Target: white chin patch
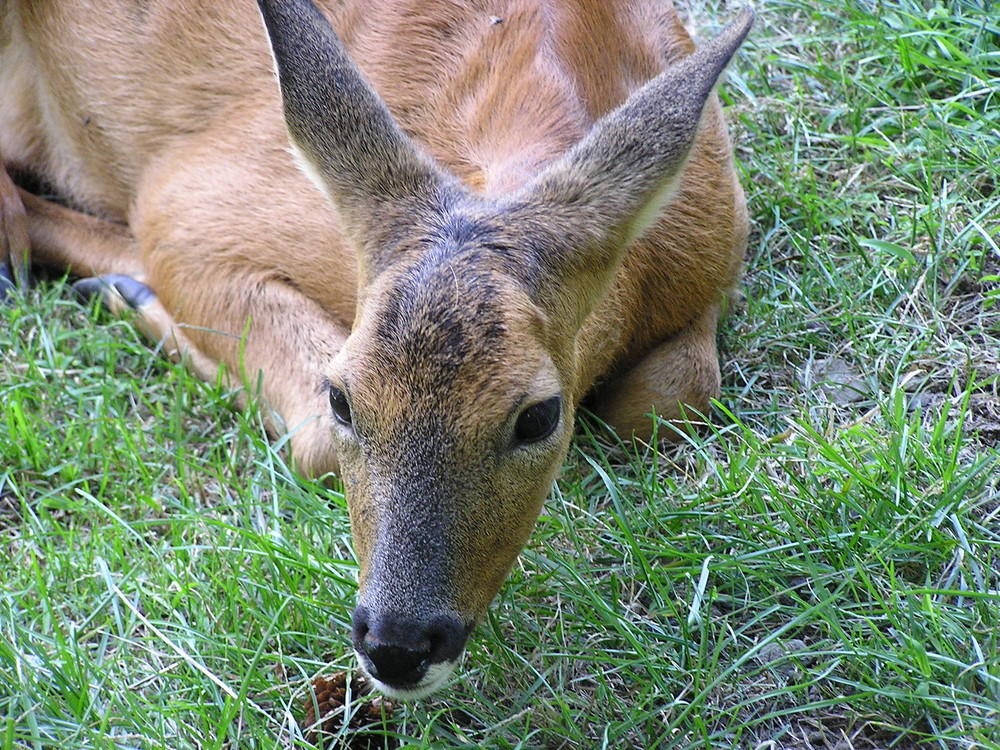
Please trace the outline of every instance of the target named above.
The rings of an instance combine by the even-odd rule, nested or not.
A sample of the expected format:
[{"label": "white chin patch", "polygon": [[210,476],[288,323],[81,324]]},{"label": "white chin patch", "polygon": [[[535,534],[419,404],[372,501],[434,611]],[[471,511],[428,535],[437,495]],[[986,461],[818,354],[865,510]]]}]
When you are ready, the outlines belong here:
[{"label": "white chin patch", "polygon": [[456,667],[458,660],[443,662],[429,666],[422,680],[414,688],[402,690],[386,684],[371,676],[363,666],[364,662],[360,655],[355,652],[358,663],[369,679],[376,690],[390,698],[398,700],[414,700],[422,698],[439,689],[448,679]]}]

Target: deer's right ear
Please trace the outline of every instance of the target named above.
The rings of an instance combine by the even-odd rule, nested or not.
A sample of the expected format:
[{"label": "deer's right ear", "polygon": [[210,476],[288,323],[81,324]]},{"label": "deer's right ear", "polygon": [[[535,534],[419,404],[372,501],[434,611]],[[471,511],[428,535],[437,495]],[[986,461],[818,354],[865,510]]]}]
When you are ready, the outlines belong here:
[{"label": "deer's right ear", "polygon": [[748,8],[719,35],[632,93],[621,106],[601,118],[578,144],[536,177],[514,199],[522,202],[517,210],[527,224],[544,225],[553,238],[548,251],[539,257],[540,265],[549,272],[551,296],[562,306],[563,317],[581,324],[609,287],[626,248],[660,218],[662,210],[680,184],[687,159],[695,143],[706,103],[721,73],[749,31],[755,15]]},{"label": "deer's right ear", "polygon": [[438,207],[452,179],[435,165],[398,126],[380,97],[351,60],[337,35],[311,0],[258,0],[273,54],[282,97],[285,120],[291,142],[307,175],[330,198],[339,214],[346,233],[358,252],[362,284],[377,274],[387,261],[385,243],[379,241],[379,235],[399,229],[411,218]]}]

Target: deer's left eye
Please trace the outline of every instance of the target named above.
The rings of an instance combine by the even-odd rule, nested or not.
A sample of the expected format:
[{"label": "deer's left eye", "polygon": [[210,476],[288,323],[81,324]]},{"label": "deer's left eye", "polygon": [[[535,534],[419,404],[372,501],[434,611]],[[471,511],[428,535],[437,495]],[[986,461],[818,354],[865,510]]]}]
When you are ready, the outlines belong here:
[{"label": "deer's left eye", "polygon": [[352,415],[350,403],[344,391],[332,385],[329,392],[329,399],[332,411],[337,421],[346,426],[352,426]]},{"label": "deer's left eye", "polygon": [[556,396],[527,407],[518,416],[514,429],[514,439],[516,444],[522,445],[540,441],[552,434],[559,422],[561,411],[561,397]]}]

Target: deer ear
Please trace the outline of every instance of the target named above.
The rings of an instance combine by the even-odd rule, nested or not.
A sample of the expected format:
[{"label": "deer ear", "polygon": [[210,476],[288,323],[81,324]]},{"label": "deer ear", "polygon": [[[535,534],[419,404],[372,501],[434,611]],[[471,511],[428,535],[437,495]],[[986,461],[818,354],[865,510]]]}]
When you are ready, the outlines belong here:
[{"label": "deer ear", "polygon": [[571,277],[576,276],[590,289],[576,292],[584,301],[580,313],[585,317],[596,298],[587,303],[585,299],[606,289],[625,249],[657,221],[661,211],[676,190],[697,134],[705,105],[717,80],[747,34],[753,22],[753,12],[747,8],[720,35],[634,92],[622,105],[596,122],[589,133],[571,150],[545,170],[517,196],[525,210],[548,216],[548,223],[562,239],[563,251],[550,254],[539,262],[573,291]]},{"label": "deer ear", "polygon": [[363,278],[371,278],[386,259],[380,256],[386,243],[378,241],[378,234],[398,229],[423,209],[434,207],[440,200],[444,187],[454,182],[402,132],[378,94],[351,60],[336,33],[311,0],[257,0],[270,41],[282,97],[286,127],[301,168],[330,199],[339,213],[347,235],[360,255]]}]

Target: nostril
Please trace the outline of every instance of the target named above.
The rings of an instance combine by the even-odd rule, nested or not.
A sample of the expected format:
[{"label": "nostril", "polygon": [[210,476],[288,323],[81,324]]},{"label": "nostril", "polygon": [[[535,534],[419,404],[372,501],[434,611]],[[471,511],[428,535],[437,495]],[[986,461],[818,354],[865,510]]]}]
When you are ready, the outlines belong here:
[{"label": "nostril", "polygon": [[369,632],[369,617],[367,608],[358,605],[353,614],[352,623],[352,641],[356,650],[363,651],[363,644]]},{"label": "nostril", "polygon": [[369,632],[369,628],[367,623],[362,623],[355,626],[354,631],[354,640],[359,640],[363,641],[367,636]]},{"label": "nostril", "polygon": [[436,631],[430,634],[428,638],[429,648],[429,653],[432,655],[439,653],[446,647],[447,635]]},{"label": "nostril", "polygon": [[471,628],[455,617],[449,616],[439,616],[432,621],[427,631],[427,639],[431,663],[456,660],[462,653]]}]

